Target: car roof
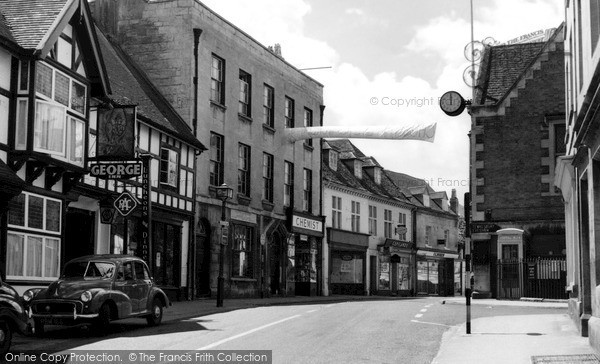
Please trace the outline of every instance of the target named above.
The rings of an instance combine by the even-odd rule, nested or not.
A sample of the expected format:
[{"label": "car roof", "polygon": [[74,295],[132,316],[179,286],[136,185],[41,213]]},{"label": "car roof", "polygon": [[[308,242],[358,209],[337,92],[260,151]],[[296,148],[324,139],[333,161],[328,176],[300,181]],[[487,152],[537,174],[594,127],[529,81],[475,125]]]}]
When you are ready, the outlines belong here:
[{"label": "car roof", "polygon": [[95,255],[88,255],[75,258],[69,261],[68,263],[95,260],[105,260],[122,262],[128,260],[144,261],[140,258],[135,256],[130,255],[118,254],[99,254]]}]

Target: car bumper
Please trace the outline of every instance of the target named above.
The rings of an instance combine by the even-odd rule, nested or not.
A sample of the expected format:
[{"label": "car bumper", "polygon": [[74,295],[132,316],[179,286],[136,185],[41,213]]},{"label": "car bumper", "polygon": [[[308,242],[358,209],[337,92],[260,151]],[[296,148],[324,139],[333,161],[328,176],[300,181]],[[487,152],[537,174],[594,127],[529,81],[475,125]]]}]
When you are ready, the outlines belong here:
[{"label": "car bumper", "polygon": [[[31,318],[42,318],[64,320],[81,321],[96,319],[99,315],[98,313],[78,313],[83,310],[81,303],[76,301],[64,301],[50,300],[48,301],[36,302],[37,312],[33,311],[32,307],[28,307],[28,316]],[[53,312],[52,308],[59,304],[62,308],[61,312]],[[50,307],[44,311],[38,309],[42,306]],[[64,309],[65,306],[69,306],[69,310]]]}]

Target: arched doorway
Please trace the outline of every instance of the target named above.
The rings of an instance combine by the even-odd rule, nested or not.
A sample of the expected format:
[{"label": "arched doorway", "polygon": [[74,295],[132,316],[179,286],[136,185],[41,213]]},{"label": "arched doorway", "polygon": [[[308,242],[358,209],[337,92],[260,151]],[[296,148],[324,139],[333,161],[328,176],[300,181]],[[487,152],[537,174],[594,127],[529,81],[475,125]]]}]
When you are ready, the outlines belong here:
[{"label": "arched doorway", "polygon": [[197,226],[196,235],[196,250],[195,254],[196,266],[195,272],[196,292],[196,297],[205,297],[210,296],[211,291],[210,286],[210,272],[211,250],[210,242],[211,236],[211,229],[209,221],[205,218],[200,218]]}]

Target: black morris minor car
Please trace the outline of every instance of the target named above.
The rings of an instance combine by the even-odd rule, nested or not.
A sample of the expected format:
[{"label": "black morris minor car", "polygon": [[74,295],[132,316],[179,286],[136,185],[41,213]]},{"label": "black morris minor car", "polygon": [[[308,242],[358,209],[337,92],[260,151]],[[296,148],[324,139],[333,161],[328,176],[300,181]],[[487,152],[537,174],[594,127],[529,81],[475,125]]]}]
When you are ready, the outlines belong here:
[{"label": "black morris minor car", "polygon": [[0,361],[2,361],[2,356],[10,349],[13,333],[28,334],[30,331],[30,327],[27,314],[22,304],[22,299],[18,294],[14,288],[0,280]]},{"label": "black morris minor car", "polygon": [[92,255],[73,259],[66,264],[60,278],[44,289],[31,289],[25,292],[23,296],[29,315],[33,318],[35,335],[43,335],[45,325],[74,325],[89,322],[101,335],[107,331],[110,321],[134,317],[145,318],[150,326],[161,324],[164,308],[170,305],[170,301],[164,292],[155,285],[145,262],[139,258],[127,255]]}]

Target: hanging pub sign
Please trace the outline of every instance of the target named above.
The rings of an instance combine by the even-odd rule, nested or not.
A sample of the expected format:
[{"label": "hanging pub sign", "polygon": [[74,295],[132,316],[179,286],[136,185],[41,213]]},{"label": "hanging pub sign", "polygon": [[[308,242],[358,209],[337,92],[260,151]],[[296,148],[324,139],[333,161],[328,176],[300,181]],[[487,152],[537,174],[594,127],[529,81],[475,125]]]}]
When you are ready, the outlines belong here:
[{"label": "hanging pub sign", "polygon": [[134,158],[135,146],[135,130],[136,110],[136,106],[117,106],[110,109],[106,108],[99,108],[98,113],[97,142],[96,159],[103,160],[126,160]]}]

